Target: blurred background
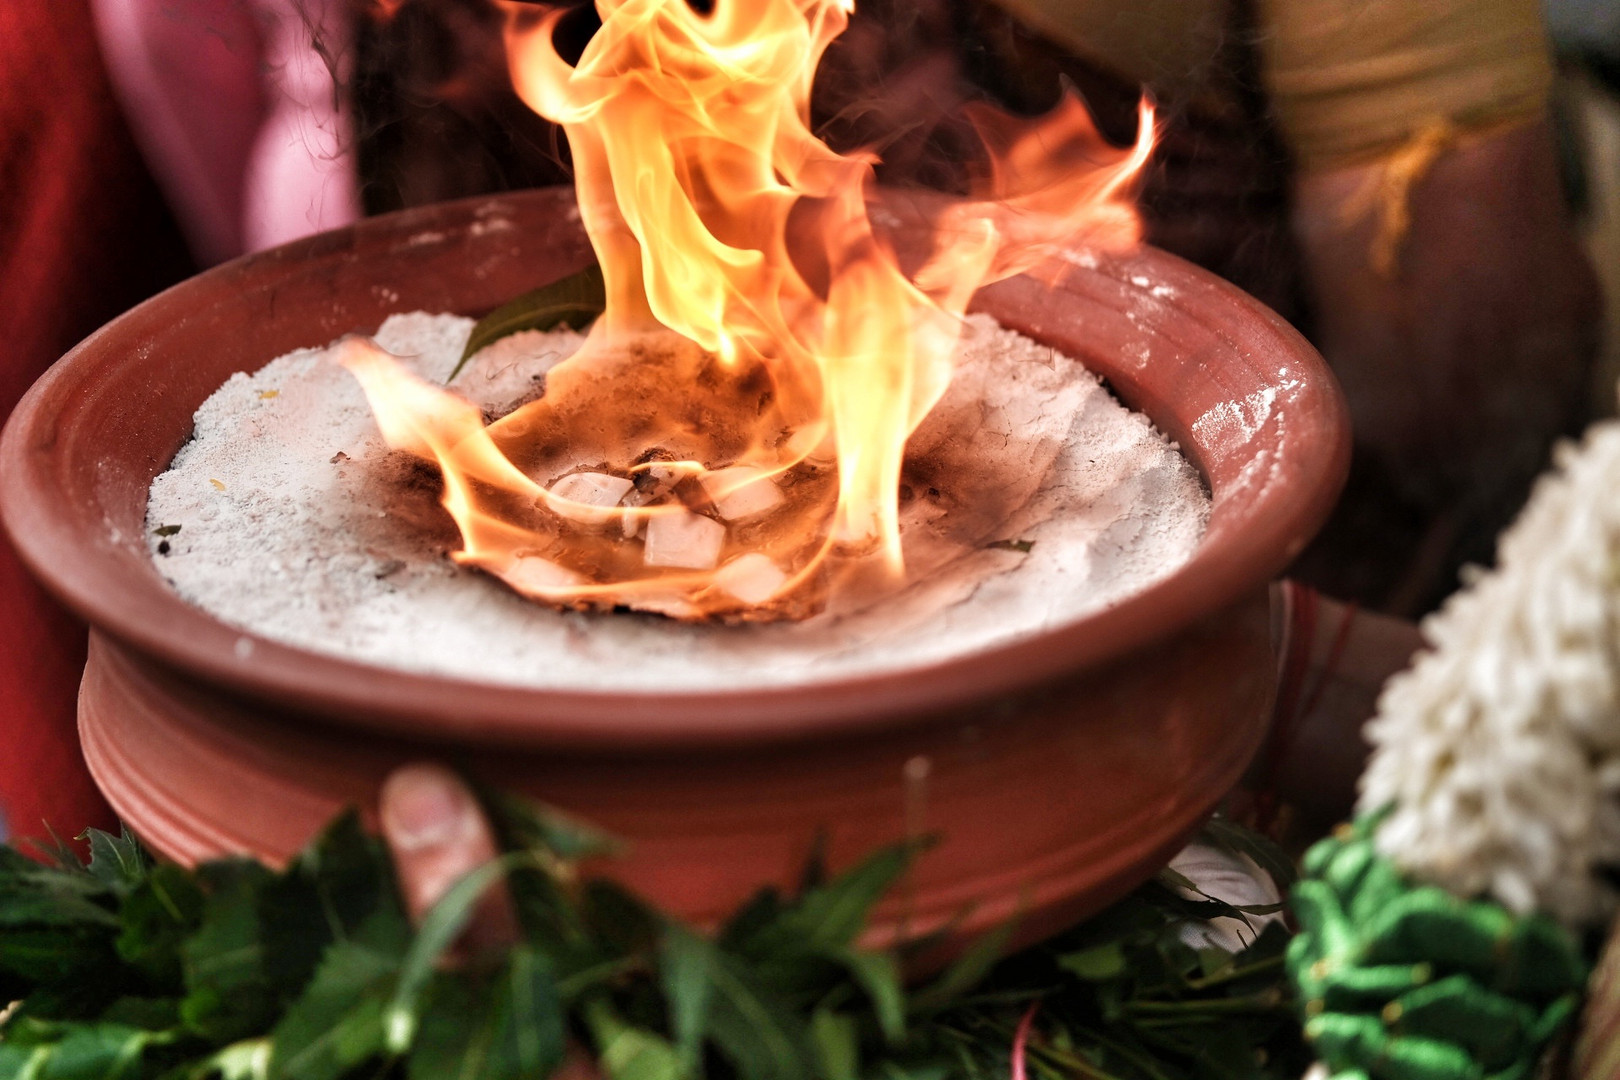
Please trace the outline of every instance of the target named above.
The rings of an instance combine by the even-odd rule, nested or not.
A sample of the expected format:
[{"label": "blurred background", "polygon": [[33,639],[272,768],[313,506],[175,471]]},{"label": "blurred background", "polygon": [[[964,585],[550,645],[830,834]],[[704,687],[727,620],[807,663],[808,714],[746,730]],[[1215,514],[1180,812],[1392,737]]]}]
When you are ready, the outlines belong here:
[{"label": "blurred background", "polygon": [[[1408,619],[1423,615],[1455,588],[1460,566],[1490,560],[1495,536],[1518,509],[1555,440],[1616,409],[1620,345],[1620,0],[1122,0],[861,0],[848,32],[830,49],[814,94],[817,127],[836,148],[876,147],[880,182],[962,190],[980,159],[960,106],[981,99],[1020,114],[1046,110],[1066,88],[1080,91],[1113,139],[1129,141],[1143,87],[1160,102],[1164,136],[1141,195],[1151,240],[1230,279],[1278,309],[1320,347],[1346,386],[1358,432],[1353,476],[1336,519],[1295,571],[1330,595]],[[566,142],[512,94],[502,47],[503,10],[488,0],[5,0],[0,22],[0,415],[73,343],[143,298],[209,265],[359,218],[427,203],[569,180]],[[14,822],[106,823],[71,733],[84,631],[40,594],[0,541],[0,805]],[[576,6],[558,33],[565,54],[585,47],[595,15]]]}]

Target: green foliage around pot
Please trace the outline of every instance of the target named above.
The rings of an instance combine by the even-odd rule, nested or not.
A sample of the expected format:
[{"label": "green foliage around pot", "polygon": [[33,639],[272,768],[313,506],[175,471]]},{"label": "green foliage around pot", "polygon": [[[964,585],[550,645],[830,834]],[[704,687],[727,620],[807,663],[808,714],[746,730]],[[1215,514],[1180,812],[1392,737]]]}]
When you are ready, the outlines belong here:
[{"label": "green foliage around pot", "polygon": [[1301,930],[1288,949],[1288,967],[1297,987],[1309,1042],[1337,1080],[1515,1080],[1533,1076],[1544,1048],[1575,1013],[1587,973],[1578,942],[1543,914],[1517,918],[1492,901],[1460,899],[1438,887],[1411,883],[1374,848],[1375,819],[1363,819],[1315,845],[1305,858],[1306,878],[1295,886],[1290,900]]},{"label": "green foliage around pot", "polygon": [[[889,847],[833,878],[814,860],[793,896],[762,891],[713,935],[698,934],[606,880],[580,878],[576,861],[605,847],[599,837],[514,800],[487,798],[507,854],[458,883],[418,929],[407,921],[383,845],[346,814],[280,873],[244,859],[210,862],[193,871],[151,861],[134,840],[91,831],[88,866],[64,849],[47,865],[0,848],[0,1001],[17,1001],[0,1024],[0,1077],[4,1080],[339,1080],[544,1077],[571,1054],[595,1057],[610,1080],[1000,1080],[1008,1075],[1014,1029],[1033,1006],[1040,1012],[1025,1056],[1030,1076],[1132,1080],[1297,1077],[1305,1062],[1281,968],[1286,933],[1273,926],[1236,953],[1185,945],[1182,929],[1195,919],[1247,917],[1245,913],[1153,882],[1100,917],[1048,943],[1002,959],[1011,926],[987,937],[945,972],[915,987],[900,979],[907,950],[867,950],[856,943],[872,905],[905,874],[920,846]],[[444,961],[482,891],[503,883],[513,891],[524,939],[503,955]]]}]

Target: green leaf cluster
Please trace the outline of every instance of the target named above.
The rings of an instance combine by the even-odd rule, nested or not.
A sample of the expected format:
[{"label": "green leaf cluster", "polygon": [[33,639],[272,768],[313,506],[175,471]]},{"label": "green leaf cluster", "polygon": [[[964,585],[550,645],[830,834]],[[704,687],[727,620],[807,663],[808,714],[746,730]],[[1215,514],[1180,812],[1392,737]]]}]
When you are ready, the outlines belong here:
[{"label": "green leaf cluster", "polygon": [[[457,883],[418,928],[407,919],[384,847],[347,814],[280,872],[238,859],[188,869],[151,861],[132,838],[91,832],[88,866],[64,850],[50,866],[0,849],[0,999],[18,1002],[0,1023],[0,1080],[349,1080],[546,1077],[571,1059],[594,1060],[609,1080],[974,1080],[1007,1077],[1018,1020],[1040,1003],[1025,1059],[1031,1076],[1162,1080],[1296,1076],[1304,1061],[1281,976],[1282,931],[1262,932],[1236,954],[1185,945],[1181,928],[1205,917],[1245,918],[1245,913],[1152,883],[1098,919],[1037,947],[1003,959],[1013,925],[989,935],[931,980],[907,986],[902,971],[941,942],[937,936],[885,951],[859,945],[872,908],[906,873],[923,845],[891,846],[833,877],[815,859],[791,894],[764,889],[711,935],[667,917],[611,881],[582,875],[579,863],[612,847],[588,829],[495,792],[482,793],[505,854]],[[508,887],[522,924],[521,941],[498,956],[450,956],[483,893]]]},{"label": "green leaf cluster", "polygon": [[1516,917],[1492,901],[1461,899],[1437,887],[1412,883],[1375,849],[1376,818],[1366,818],[1318,843],[1305,856],[1306,878],[1295,887],[1290,901],[1302,929],[1289,948],[1288,965],[1299,992],[1307,1037],[1338,1080],[1517,1080],[1535,1075],[1543,1049],[1574,1014],[1587,973],[1581,949],[1571,935],[1544,915]]},{"label": "green leaf cluster", "polygon": [[[1309,1064],[1282,965],[1290,933],[1277,921],[1257,924],[1256,916],[1272,913],[1274,907],[1244,909],[1198,893],[1187,879],[1168,871],[1101,915],[1042,944],[1007,958],[971,988],[955,994],[921,1026],[931,1044],[951,1052],[956,1065],[945,1073],[977,1080],[1006,1080],[1009,1050],[1018,1022],[1033,1011],[1033,1031],[1025,1056],[1026,1075],[1041,1080],[1078,1077],[1102,1080],[1261,1080],[1298,1077]],[[1208,943],[1209,936],[1188,930],[1229,919],[1245,944],[1234,951]],[[1265,844],[1249,835],[1244,844]]]}]

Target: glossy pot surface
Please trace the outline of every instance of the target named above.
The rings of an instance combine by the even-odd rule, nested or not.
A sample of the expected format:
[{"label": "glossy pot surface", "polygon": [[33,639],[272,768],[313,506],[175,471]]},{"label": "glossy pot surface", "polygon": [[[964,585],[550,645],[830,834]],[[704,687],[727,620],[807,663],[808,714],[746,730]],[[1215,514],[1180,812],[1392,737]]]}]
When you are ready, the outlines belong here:
[{"label": "glossy pot surface", "polygon": [[369,807],[388,768],[411,757],[442,756],[547,800],[630,840],[630,852],[607,869],[678,913],[711,921],[764,881],[790,882],[820,830],[838,863],[911,832],[941,836],[883,918],[925,930],[977,905],[956,932],[966,936],[1022,907],[1026,938],[1097,909],[1151,873],[1236,781],[1263,735],[1273,684],[1264,585],[1301,550],[1329,511],[1349,460],[1343,401],[1323,362],[1295,331],[1241,291],[1152,248],[1121,259],[1080,256],[1057,286],[1019,278],[982,291],[975,305],[1013,328],[1082,360],[1180,445],[1208,481],[1214,502],[1207,536],[1189,562],[1155,586],[1081,620],[946,663],[836,682],[730,693],[548,692],[393,671],[288,647],[229,626],[178,599],[156,571],[143,538],[148,487],[190,435],[193,411],[231,374],[413,309],[477,314],[584,265],[592,258],[569,191],[551,189],[404,211],[245,258],[186,281],[112,322],[72,351],[30,391],[0,439],[0,513],[23,558],[48,587],[96,629],[80,707],[87,758],[114,805],[156,848],[187,861],[230,850],[283,858],[345,802]]}]

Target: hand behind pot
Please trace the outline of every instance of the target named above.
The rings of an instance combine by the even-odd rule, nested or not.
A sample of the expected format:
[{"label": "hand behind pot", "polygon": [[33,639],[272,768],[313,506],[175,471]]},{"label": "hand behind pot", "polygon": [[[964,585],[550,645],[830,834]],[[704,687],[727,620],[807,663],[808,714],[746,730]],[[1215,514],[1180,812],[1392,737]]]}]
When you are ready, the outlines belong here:
[{"label": "hand behind pot", "polygon": [[[395,860],[403,898],[413,922],[419,922],[459,878],[498,856],[491,829],[471,791],[453,771],[433,763],[413,763],[395,770],[384,783],[378,801],[383,835]],[[506,946],[518,939],[517,922],[509,894],[503,889],[494,889],[481,899],[458,946],[464,954]]]},{"label": "hand behind pot", "polygon": [[[471,791],[454,772],[438,764],[419,762],[396,769],[385,782],[379,796],[379,816],[385,841],[395,860],[402,895],[413,922],[418,923],[459,878],[498,856],[492,831]],[[483,896],[456,948],[460,955],[504,948],[519,940],[518,924],[509,893],[501,886]],[[602,1074],[584,1048],[573,1042],[563,1063],[552,1075],[552,1080],[601,1080]]]},{"label": "hand behind pot", "polygon": [[1377,200],[1365,201],[1386,176],[1383,162],[1307,174],[1296,185],[1295,227],[1304,252],[1317,324],[1316,342],[1335,370],[1350,401],[1358,458],[1348,495],[1313,558],[1313,584],[1351,595],[1391,613],[1421,614],[1454,588],[1458,560],[1490,561],[1496,532],[1515,514],[1556,437],[1574,433],[1584,420],[1600,310],[1596,281],[1564,206],[1554,145],[1546,124],[1538,122],[1447,146],[1405,193],[1406,229],[1390,233],[1389,265],[1377,265],[1375,235],[1394,224]]}]

